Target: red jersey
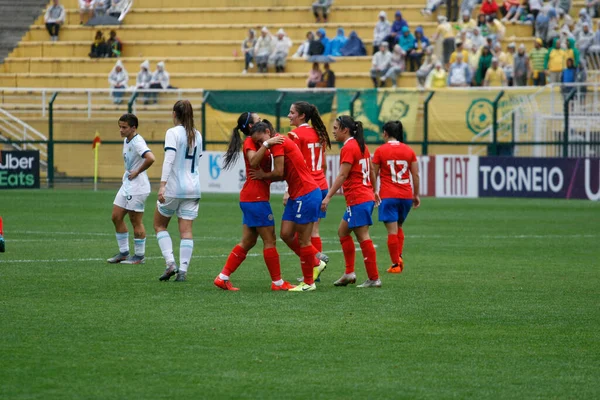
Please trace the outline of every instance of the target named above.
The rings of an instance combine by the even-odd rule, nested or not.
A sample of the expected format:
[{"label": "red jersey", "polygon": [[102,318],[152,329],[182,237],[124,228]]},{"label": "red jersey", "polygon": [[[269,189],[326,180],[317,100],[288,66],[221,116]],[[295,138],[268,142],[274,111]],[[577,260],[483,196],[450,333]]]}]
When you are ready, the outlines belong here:
[{"label": "red jersey", "polygon": [[[240,202],[258,202],[269,201],[270,197],[270,181],[262,180],[255,180],[249,177],[248,173],[251,169],[247,153],[249,150],[258,151],[258,148],[254,141],[248,136],[243,143],[243,153],[246,170],[246,180],[240,193]],[[261,169],[267,172],[271,171],[271,155],[269,150],[267,150],[260,165]]]},{"label": "red jersey", "polygon": [[398,141],[389,141],[377,149],[374,154],[373,163],[380,166],[380,198],[413,199],[413,192],[410,180],[410,164],[417,161],[416,155],[410,147]]},{"label": "red jersey", "polygon": [[271,149],[271,153],[273,157],[284,156],[284,178],[288,185],[288,191],[291,199],[295,199],[319,188],[304,161],[301,151],[293,141],[285,137],[283,144],[274,145]]},{"label": "red jersey", "polygon": [[314,179],[321,190],[328,190],[328,185],[323,168],[325,150],[315,129],[311,127],[307,124],[303,124],[292,131],[299,137],[293,140],[299,147],[303,155],[306,164]]},{"label": "red jersey", "polygon": [[368,148],[365,147],[364,154],[361,154],[360,147],[354,138],[349,138],[344,144],[341,150],[340,157],[340,165],[347,163],[351,165],[351,169],[349,174],[342,186],[346,200],[347,206],[350,206],[366,202],[375,200],[374,196],[373,187],[370,180],[370,156]]}]

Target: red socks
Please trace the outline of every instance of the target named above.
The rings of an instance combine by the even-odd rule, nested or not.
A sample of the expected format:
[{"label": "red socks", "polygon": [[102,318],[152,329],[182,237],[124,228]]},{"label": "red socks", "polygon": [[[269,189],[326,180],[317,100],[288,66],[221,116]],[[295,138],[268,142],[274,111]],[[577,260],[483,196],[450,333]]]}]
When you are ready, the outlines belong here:
[{"label": "red socks", "polygon": [[2,217],[0,217],[0,235],[3,235],[3,226]]},{"label": "red socks", "polygon": [[404,233],[402,227],[399,226],[398,229],[398,235],[397,233],[398,241],[398,248],[400,257],[402,256],[404,241],[405,238]]},{"label": "red socks", "polygon": [[245,259],[248,252],[241,247],[242,246],[236,245],[231,252],[221,273],[224,275],[230,276],[241,264]]},{"label": "red socks", "polygon": [[312,245],[300,248],[300,254],[301,266],[305,284],[314,284],[313,274],[314,262],[316,250]]},{"label": "red socks", "polygon": [[376,252],[371,239],[361,242],[360,245],[363,254],[365,266],[366,268],[367,274],[370,280],[377,280],[379,277],[377,267],[376,256]]},{"label": "red socks", "polygon": [[345,236],[339,239],[342,247],[345,263],[346,268],[345,273],[348,274],[355,272],[355,255],[356,251],[355,247],[354,242],[351,236]]},{"label": "red socks", "polygon": [[269,248],[263,250],[263,256],[271,277],[271,280],[275,282],[281,279],[280,259],[276,248]]},{"label": "red socks", "polygon": [[399,248],[399,239],[397,235],[389,234],[388,237],[387,244],[390,257],[392,264],[399,264],[399,257],[400,253]]},{"label": "red socks", "polygon": [[311,237],[311,242],[312,244],[318,252],[322,252],[322,242],[320,237]]}]

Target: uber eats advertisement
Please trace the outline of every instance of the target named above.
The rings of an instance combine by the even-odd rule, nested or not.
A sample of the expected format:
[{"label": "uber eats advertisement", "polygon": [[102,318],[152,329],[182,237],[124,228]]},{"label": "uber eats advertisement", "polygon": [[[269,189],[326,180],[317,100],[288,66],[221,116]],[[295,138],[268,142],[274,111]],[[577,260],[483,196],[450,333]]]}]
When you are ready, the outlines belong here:
[{"label": "uber eats advertisement", "polygon": [[40,188],[40,176],[39,151],[0,151],[0,190],[7,189],[17,189]]}]

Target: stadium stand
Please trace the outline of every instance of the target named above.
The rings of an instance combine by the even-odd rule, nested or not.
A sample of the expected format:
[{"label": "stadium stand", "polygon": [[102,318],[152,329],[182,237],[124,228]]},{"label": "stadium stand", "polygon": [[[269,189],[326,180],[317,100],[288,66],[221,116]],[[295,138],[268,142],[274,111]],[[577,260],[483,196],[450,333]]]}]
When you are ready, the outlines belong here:
[{"label": "stadium stand", "polygon": [[39,17],[41,10],[48,2],[44,0],[20,0],[16,2],[12,0],[0,0],[0,64],[20,41],[25,33],[29,30],[30,25]]}]

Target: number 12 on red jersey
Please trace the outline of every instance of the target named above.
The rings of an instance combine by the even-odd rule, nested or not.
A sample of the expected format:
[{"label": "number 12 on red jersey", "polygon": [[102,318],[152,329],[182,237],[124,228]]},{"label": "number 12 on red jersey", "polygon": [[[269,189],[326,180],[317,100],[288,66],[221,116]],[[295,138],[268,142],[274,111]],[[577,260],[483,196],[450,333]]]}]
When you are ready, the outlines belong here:
[{"label": "number 12 on red jersey", "polygon": [[[404,160],[388,160],[387,163],[390,168],[392,182],[398,184],[407,184],[411,181],[408,178],[402,179],[402,177],[406,172],[408,168],[408,162]],[[396,171],[396,166],[400,167],[400,171]]]}]

